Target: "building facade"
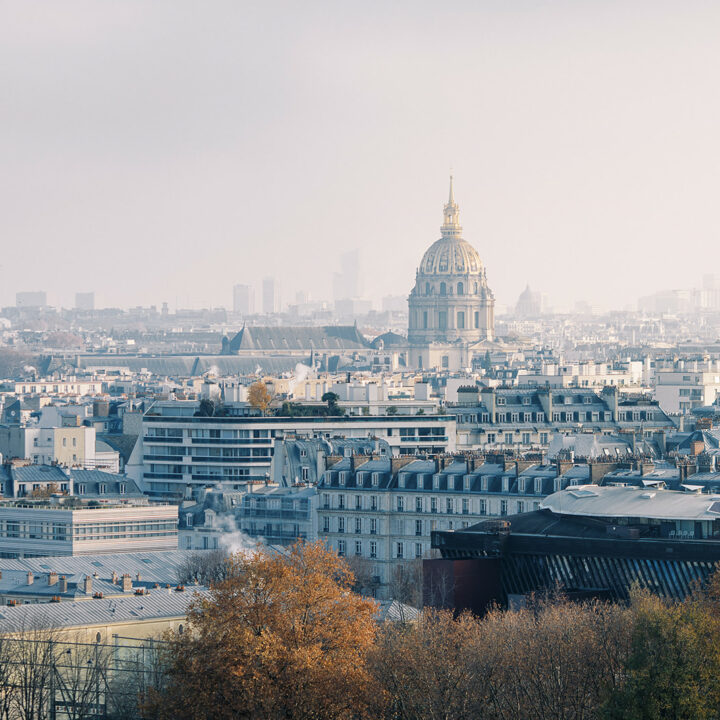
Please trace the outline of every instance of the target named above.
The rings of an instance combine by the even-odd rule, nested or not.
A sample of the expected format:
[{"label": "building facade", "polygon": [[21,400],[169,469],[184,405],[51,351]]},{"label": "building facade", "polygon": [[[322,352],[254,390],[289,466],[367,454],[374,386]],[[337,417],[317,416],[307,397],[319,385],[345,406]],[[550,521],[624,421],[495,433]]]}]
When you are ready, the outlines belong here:
[{"label": "building facade", "polygon": [[[140,440],[142,463],[139,481],[146,492],[155,497],[185,497],[185,486],[206,487],[223,482],[239,488],[249,481],[264,481],[269,477],[275,444],[288,434],[322,438],[341,436],[359,439],[380,438],[386,441],[392,454],[407,455],[448,452],[455,449],[455,419],[447,415],[344,416],[277,417],[251,416],[200,417],[195,415],[199,403],[192,401],[159,402],[152,406],[143,418],[143,432]],[[226,405],[228,412],[248,410],[247,405]]]}]

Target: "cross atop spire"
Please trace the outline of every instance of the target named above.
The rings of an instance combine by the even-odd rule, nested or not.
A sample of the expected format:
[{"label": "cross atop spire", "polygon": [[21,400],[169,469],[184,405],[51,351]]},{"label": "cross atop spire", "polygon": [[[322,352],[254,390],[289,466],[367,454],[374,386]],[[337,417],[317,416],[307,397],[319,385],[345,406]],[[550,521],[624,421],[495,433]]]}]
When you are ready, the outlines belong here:
[{"label": "cross atop spire", "polygon": [[448,201],[444,208],[444,222],[441,229],[443,237],[452,236],[459,236],[461,232],[461,228],[459,224],[459,208],[454,199],[453,176],[451,173],[450,180]]}]

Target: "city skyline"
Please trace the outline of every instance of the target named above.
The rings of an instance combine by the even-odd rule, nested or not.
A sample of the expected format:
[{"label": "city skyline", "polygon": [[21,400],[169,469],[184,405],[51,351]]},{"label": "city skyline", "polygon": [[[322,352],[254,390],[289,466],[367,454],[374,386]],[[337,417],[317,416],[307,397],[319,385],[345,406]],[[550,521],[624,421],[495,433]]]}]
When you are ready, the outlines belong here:
[{"label": "city skyline", "polygon": [[[2,220],[4,284],[0,304],[10,305],[16,292],[40,287],[69,307],[75,291],[96,290],[98,306],[171,305],[229,305],[231,288],[244,277],[274,275],[289,292],[310,287],[329,299],[338,256],[360,246],[373,263],[365,292],[373,298],[409,292],[419,255],[437,237],[447,174],[454,167],[467,240],[478,249],[500,304],[513,303],[527,283],[557,297],[556,304],[588,303],[623,307],[662,287],[688,287],[701,272],[694,259],[713,252],[718,223],[713,210],[720,145],[715,133],[720,103],[710,89],[720,52],[714,38],[720,7],[700,1],[686,3],[679,19],[670,3],[581,2],[548,7],[533,2],[436,5],[424,2],[340,7],[324,3],[239,6],[220,1],[198,7],[190,3],[99,4],[5,3],[1,31],[0,87],[11,100],[0,121],[6,207]],[[31,278],[16,272],[28,247],[36,254]],[[72,288],[61,268],[68,256],[83,282]],[[579,251],[586,253],[587,269],[572,267]],[[109,262],[123,283],[106,283]]]}]

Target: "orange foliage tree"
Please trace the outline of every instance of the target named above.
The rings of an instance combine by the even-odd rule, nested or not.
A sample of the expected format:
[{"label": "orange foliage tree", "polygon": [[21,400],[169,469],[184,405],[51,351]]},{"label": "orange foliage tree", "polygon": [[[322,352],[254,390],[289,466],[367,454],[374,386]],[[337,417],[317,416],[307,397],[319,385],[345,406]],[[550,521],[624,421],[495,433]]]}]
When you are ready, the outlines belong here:
[{"label": "orange foliage tree", "polygon": [[265,383],[261,381],[257,381],[249,387],[248,394],[248,401],[251,406],[260,410],[264,416],[265,415],[272,401],[272,397]]},{"label": "orange foliage tree", "polygon": [[209,597],[196,600],[188,615],[189,632],[172,637],[168,646],[166,682],[147,699],[146,716],[158,718],[217,719],[234,718],[309,720],[352,719],[376,715],[371,708],[379,694],[368,669],[368,655],[374,644],[377,628],[375,602],[352,593],[353,576],[345,562],[319,544],[297,543],[285,555],[263,552],[250,556],[234,555],[229,561],[227,578],[213,585]]}]

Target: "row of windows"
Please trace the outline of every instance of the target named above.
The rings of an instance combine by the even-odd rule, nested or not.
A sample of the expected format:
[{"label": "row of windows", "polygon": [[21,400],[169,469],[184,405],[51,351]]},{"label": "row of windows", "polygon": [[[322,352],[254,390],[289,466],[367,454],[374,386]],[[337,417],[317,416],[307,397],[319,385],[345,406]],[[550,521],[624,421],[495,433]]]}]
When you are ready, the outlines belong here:
[{"label": "row of windows", "polygon": [[[322,493],[321,504],[322,509],[346,509],[377,511],[381,504],[377,495],[368,496],[359,494],[348,496],[341,494]],[[427,496],[397,495],[390,496],[394,498],[394,509],[400,512],[411,511],[419,513],[426,512],[437,512],[442,499],[432,496],[428,500]],[[543,494],[544,477],[520,477],[518,481],[518,492],[523,493]],[[457,509],[462,507],[462,513],[468,514],[473,506],[470,498],[458,498],[453,496],[445,498],[444,508],[447,513],[456,513],[461,511]],[[505,476],[501,478],[500,492],[509,493],[511,486],[511,477]],[[481,492],[488,492],[488,477],[481,477]],[[553,488],[555,492],[561,488],[560,478],[554,478]]]},{"label": "row of windows", "polygon": [[[395,557],[401,559],[413,557],[419,559],[423,557],[424,553],[424,547],[423,543],[414,543],[414,549],[411,543],[398,542],[395,546]],[[368,544],[368,557],[371,559],[377,559],[377,542],[371,540]],[[337,552],[340,557],[345,557],[347,554],[347,542],[340,539],[337,543]],[[363,541],[358,540],[354,542],[354,555],[361,558],[364,554]],[[409,554],[414,552],[414,556]]]},{"label": "row of windows", "polygon": [[[448,284],[442,280],[439,285],[439,293],[442,297],[448,294]],[[458,282],[455,287],[457,295],[465,295],[465,287],[463,282]],[[430,283],[426,281],[425,288],[425,295],[434,295],[434,286]],[[479,286],[476,281],[473,285],[473,290],[474,294],[478,294]],[[452,292],[452,288],[450,288],[450,292]]]},{"label": "row of windows", "polygon": [[[465,311],[458,311],[456,315],[456,329],[465,329],[466,325]],[[444,330],[447,329],[447,311],[438,311],[438,329]],[[423,329],[430,329],[429,315],[428,311],[422,311],[422,325]],[[480,327],[480,314],[477,310],[473,315],[474,328],[477,329]]]},{"label": "row of windows", "polygon": [[[365,519],[360,517],[350,517],[338,516],[333,519],[329,516],[322,516],[322,533],[355,534],[362,534],[379,535],[378,519],[374,518]],[[413,525],[408,526],[406,522],[395,517],[392,521],[391,534],[398,535],[414,534],[418,536],[427,536],[429,530],[423,524],[423,520],[416,519]],[[523,500],[518,500],[514,502],[515,512],[520,513],[539,509],[539,502],[535,501],[531,502]],[[497,514],[507,516],[512,505],[508,500],[502,499],[496,509]],[[479,504],[479,515],[490,515],[490,508],[487,500],[481,500]],[[458,527],[464,528],[468,526],[468,521],[461,521]],[[448,521],[447,528],[453,530],[453,521]],[[437,529],[435,521],[433,521],[431,530]]]}]

